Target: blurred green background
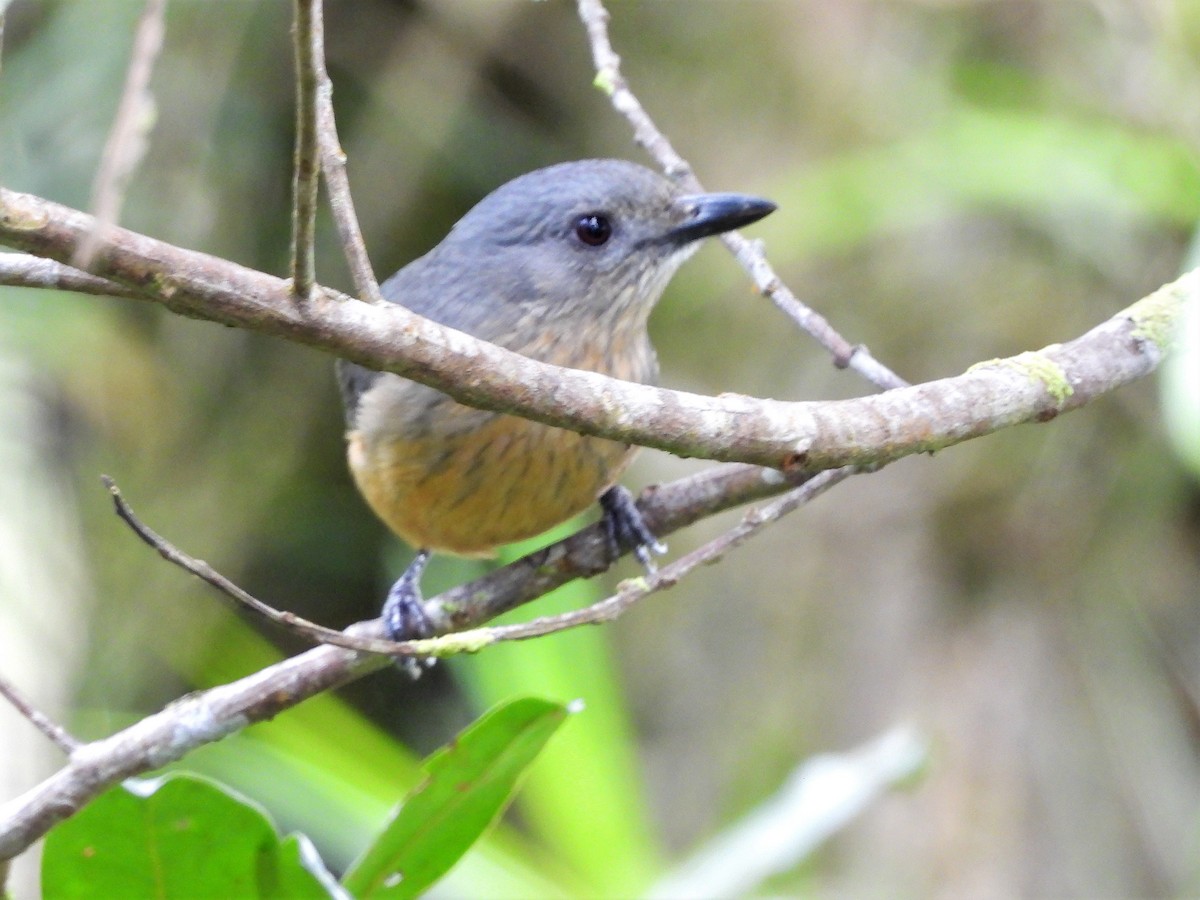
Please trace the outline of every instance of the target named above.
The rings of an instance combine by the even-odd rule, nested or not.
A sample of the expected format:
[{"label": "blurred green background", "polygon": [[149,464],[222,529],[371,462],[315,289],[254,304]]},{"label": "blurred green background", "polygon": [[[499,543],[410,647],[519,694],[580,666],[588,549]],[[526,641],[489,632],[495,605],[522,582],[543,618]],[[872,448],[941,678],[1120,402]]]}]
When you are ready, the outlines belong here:
[{"label": "blurred green background", "polygon": [[[264,801],[285,827],[306,829],[334,865],[343,866],[405,787],[410,759],[389,734],[424,754],[497,699],[525,692],[588,702],[537,767],[511,820],[445,890],[460,895],[633,892],[772,793],[801,758],[858,744],[898,722],[913,722],[935,745],[924,780],[885,798],[772,890],[886,896],[1152,896],[1200,890],[1200,490],[1168,445],[1154,383],[1147,381],[1045,426],[1021,428],[852,480],[716,566],[604,628],[494,650],[440,667],[417,684],[384,672],[188,760]],[[612,36],[633,88],[709,189],[761,193],[782,207],[752,231],[795,292],[912,381],[957,374],[976,361],[1073,338],[1184,268],[1200,208],[1200,2],[714,2],[612,4]],[[0,288],[0,670],[85,737],[106,734],[191,689],[248,673],[300,645],[229,612],[221,599],[141,546],[115,518],[97,477],[110,473],[148,524],[265,600],[336,627],[372,615],[409,554],[371,516],[347,477],[331,359],[301,347],[178,317],[139,303]],[[564,159],[614,155],[646,162],[593,80],[584,33],[568,2],[328,2],[326,40],[342,139],[367,244],[381,277],[427,249],[484,193],[520,172]],[[287,267],[292,120],[290,3],[279,0],[173,0],[153,84],[158,117],[121,220],[131,228],[281,275]],[[85,208],[142,5],[131,0],[15,0],[8,10],[0,75],[0,184]],[[669,387],[821,400],[866,392],[760,298],[721,247],[709,246],[678,275],[651,324]],[[0,711],[0,788],[9,799],[55,766],[59,757],[5,709]],[[703,466],[645,451],[624,481],[635,489]],[[323,216],[317,273],[324,284],[350,289],[330,222]],[[625,562],[612,576],[521,612],[585,603],[637,569]],[[436,560],[427,587],[461,582],[481,564]],[[735,512],[670,539],[677,554],[721,532]]]}]

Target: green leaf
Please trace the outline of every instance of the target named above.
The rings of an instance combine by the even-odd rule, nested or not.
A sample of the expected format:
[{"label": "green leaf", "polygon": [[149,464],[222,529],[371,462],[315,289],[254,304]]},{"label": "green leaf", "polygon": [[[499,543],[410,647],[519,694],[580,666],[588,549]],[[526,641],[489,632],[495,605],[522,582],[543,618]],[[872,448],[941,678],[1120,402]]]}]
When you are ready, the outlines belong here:
[{"label": "green leaf", "polygon": [[[657,841],[649,816],[630,715],[611,643],[613,628],[573,629],[533,641],[500,643],[475,657],[453,660],[454,672],[479,710],[530,692],[558,700],[581,699],[588,712],[549,745],[524,783],[518,803],[521,820],[574,878],[573,890],[583,895],[630,896],[640,893],[661,871]],[[497,619],[495,624],[579,609],[606,596],[605,584],[596,579],[572,581],[534,603]],[[578,519],[546,535],[500,550],[500,561],[510,561],[580,527]]]},{"label": "green leaf", "polygon": [[275,879],[264,892],[264,896],[286,900],[301,900],[305,898],[336,898],[347,897],[346,893],[337,880],[328,870],[319,854],[306,835],[294,833],[285,836],[279,846],[278,857],[280,861],[273,874]]},{"label": "green leaf", "polygon": [[338,889],[306,840],[292,837],[281,842],[273,824],[259,807],[207,780],[188,775],[176,774],[160,779],[131,781],[111,790],[48,833],[42,865],[42,883],[45,896],[56,898],[325,898],[337,895]]},{"label": "green leaf", "polygon": [[425,779],[403,802],[374,844],[352,865],[342,882],[354,896],[400,898],[417,896],[451,868],[501,812],[511,796],[520,777],[564,719],[568,709],[561,705],[535,698],[523,698],[491,710],[425,762]]}]

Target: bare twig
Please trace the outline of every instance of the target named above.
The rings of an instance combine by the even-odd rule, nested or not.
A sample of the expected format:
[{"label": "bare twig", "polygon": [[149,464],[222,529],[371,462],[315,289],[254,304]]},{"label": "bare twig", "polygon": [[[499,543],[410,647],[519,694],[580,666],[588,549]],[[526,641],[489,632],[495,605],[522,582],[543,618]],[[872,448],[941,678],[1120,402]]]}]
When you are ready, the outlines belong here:
[{"label": "bare twig", "polygon": [[315,105],[317,137],[323,174],[333,216],[350,272],[360,299],[372,303],[382,303],[383,299],[369,259],[352,200],[346,168],[346,156],[340,145],[332,100],[333,87],[325,65],[323,21],[320,0],[312,0],[314,5],[311,35],[307,51],[315,79],[311,88]]},{"label": "bare twig", "polygon": [[148,136],[155,117],[155,103],[148,87],[154,65],[162,45],[164,30],[165,0],[147,0],[136,31],[125,83],[115,117],[104,148],[92,189],[91,205],[95,219],[94,229],[78,246],[71,262],[74,267],[85,270],[90,268],[95,254],[103,242],[105,232],[117,221],[130,177],[145,154]]},{"label": "bare twig", "polygon": [[[613,49],[608,33],[609,14],[600,0],[578,0],[579,15],[587,31],[596,71],[595,84],[608,95],[615,109],[629,121],[634,130],[635,141],[657,161],[667,175],[675,179],[688,191],[699,193],[703,188],[689,163],[674,149],[669,140],[657,127],[629,86],[620,69],[620,58]],[[798,299],[779,278],[765,257],[758,243],[750,241],[734,231],[720,237],[752,278],[759,291],[768,297],[797,325],[815,339],[832,355],[835,365],[853,369],[877,387],[886,390],[904,386],[908,383],[872,357],[864,346],[851,344],[836,331],[824,317]]]},{"label": "bare twig", "polygon": [[66,291],[101,296],[111,296],[132,299],[144,299],[145,295],[129,287],[84,272],[67,265],[33,255],[17,253],[2,253],[0,257],[0,285]]},{"label": "bare twig", "polygon": [[[576,578],[598,575],[613,563],[602,528],[598,523],[481,578],[430,599],[428,614],[436,633],[455,631],[479,625]],[[782,492],[809,479],[808,473],[797,473],[786,479],[773,470],[729,464],[649,490],[641,508],[648,524],[664,537],[684,526],[731,507]],[[204,580],[247,609],[307,640],[358,651],[399,656],[415,656],[429,651],[427,646],[415,641],[395,642],[333,630],[262,602],[212,568],[209,564],[182,551],[139,520],[109,475],[101,478],[112,498],[117,515],[145,542],[169,562]],[[674,582],[655,580],[655,591]]]},{"label": "bare twig", "polygon": [[848,467],[823,472],[763,507],[748,511],[740,523],[722,535],[650,574],[622,582],[617,594],[581,609],[557,615],[541,617],[524,623],[496,626],[474,632],[450,635],[445,639],[433,639],[425,644],[456,640],[476,646],[494,642],[529,639],[588,624],[598,624],[616,619],[638,601],[651,594],[672,587],[698,567],[715,563],[766,527],[854,473],[855,469]]},{"label": "bare twig", "polygon": [[310,50],[319,39],[314,33],[321,28],[321,0],[294,0],[295,20],[293,37],[296,74],[296,130],[293,179],[292,254],[291,276],[294,294],[301,300],[308,300],[315,286],[315,227],[319,173],[316,119],[316,93],[317,75]]},{"label": "bare twig", "polygon": [[164,559],[203,580],[250,610],[293,633],[315,643],[326,643],[352,650],[395,655],[414,655],[415,651],[406,644],[349,636],[342,632],[322,626],[289,612],[278,610],[259,600],[215,570],[207,563],[185,553],[144,524],[134,513],[111,477],[102,474],[101,479],[112,498],[117,515],[147,544],[158,552]]},{"label": "bare twig", "polygon": [[[439,631],[458,631],[489,620],[538,597],[574,579],[596,575],[610,566],[608,543],[602,523],[595,523],[563,540],[539,550],[464,585],[454,587],[427,602],[427,613]],[[768,498],[805,483],[813,473],[795,472],[786,476],[776,470],[737,464],[728,464],[710,468],[674,482],[645,489],[637,504],[651,532],[663,538],[708,516],[753,501]]]},{"label": "bare twig", "polygon": [[38,709],[8,680],[0,676],[0,696],[4,697],[17,711],[62,751],[69,754],[80,746],[80,742],[63,727]]},{"label": "bare twig", "polygon": [[[377,370],[392,371],[442,391],[467,405],[505,412],[583,433],[666,450],[678,455],[759,464],[787,470],[867,465],[944,447],[1023,422],[1046,421],[1155,369],[1171,339],[1172,324],[1200,294],[1200,272],[1191,272],[1071,342],[978,367],[956,377],[851,400],[781,402],[730,394],[708,397],[651,387],[538,362],[425,319],[396,304],[351,303],[327,288],[298,310],[287,282],[204,254],[196,253],[113,226],[96,263],[98,275],[133,287],[141,294],[180,313],[284,337],[322,349]],[[85,214],[37,197],[0,188],[0,242],[51,259],[67,259],[95,221]]]}]

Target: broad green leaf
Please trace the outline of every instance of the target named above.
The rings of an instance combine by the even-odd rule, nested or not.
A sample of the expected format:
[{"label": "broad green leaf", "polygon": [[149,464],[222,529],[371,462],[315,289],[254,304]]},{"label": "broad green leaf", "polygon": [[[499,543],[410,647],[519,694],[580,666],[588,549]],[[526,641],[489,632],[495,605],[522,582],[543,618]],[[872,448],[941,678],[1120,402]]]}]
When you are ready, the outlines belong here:
[{"label": "broad green leaf", "polygon": [[[636,741],[611,642],[611,628],[579,628],[532,641],[498,644],[475,656],[450,661],[474,702],[480,710],[520,695],[535,694],[561,700],[581,699],[586,712],[548,746],[523,785],[518,804],[522,820],[582,884],[576,889],[583,893],[625,897],[637,893],[660,872],[659,854],[635,750]],[[499,618],[497,624],[581,608],[606,596],[604,580],[572,581],[534,603]],[[509,561],[573,531],[583,523],[577,520],[551,533],[501,550],[500,561]],[[627,563],[624,571],[636,572],[635,563]]]},{"label": "broad green leaf", "polygon": [[302,853],[302,844],[294,838],[282,843],[271,821],[257,806],[209,781],[188,775],[177,774],[161,779],[132,781],[113,789],[52,830],[47,837],[42,866],[44,896],[58,898],[328,898],[335,887],[310,846]]},{"label": "broad green leaf", "polygon": [[264,891],[264,896],[286,900],[305,898],[342,898],[348,896],[333,874],[329,872],[316,849],[305,835],[292,833],[284,837],[280,844],[278,856],[280,863],[273,872],[274,880]]},{"label": "broad green leaf", "polygon": [[[190,753],[188,766],[254,798],[279,818],[311,837],[329,865],[343,872],[373,839],[395,805],[421,779],[421,761],[338,696],[327,692],[272,720]],[[587,887],[566,884],[564,874],[547,867],[543,853],[533,851],[536,841],[500,823],[472,846],[471,851],[439,885],[453,896],[564,896]],[[244,620],[229,618],[211,642],[221,649],[198,663],[176,655],[173,659],[192,685],[205,686],[224,683],[278,661],[278,651],[250,630]],[[580,721],[567,732],[573,739]],[[545,763],[544,756],[537,767],[539,774]],[[588,698],[589,724],[593,707]]]},{"label": "broad green leaf", "polygon": [[567,708],[538,698],[522,698],[490,711],[426,761],[424,781],[406,798],[375,843],[354,863],[344,878],[344,886],[358,897],[415,897],[450,869],[501,812],[515,789],[518,779],[562,722]]}]

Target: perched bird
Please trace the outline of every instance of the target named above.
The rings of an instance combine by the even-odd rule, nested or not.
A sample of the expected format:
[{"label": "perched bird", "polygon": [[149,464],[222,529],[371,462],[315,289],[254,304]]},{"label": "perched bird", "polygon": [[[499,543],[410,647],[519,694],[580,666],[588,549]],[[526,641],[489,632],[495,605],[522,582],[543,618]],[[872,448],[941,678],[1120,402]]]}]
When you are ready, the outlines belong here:
[{"label": "perched bird", "polygon": [[[776,209],[769,201],[739,194],[683,195],[668,179],[639,165],[620,160],[584,160],[539,169],[504,184],[473,207],[430,252],[402,268],[381,286],[384,297],[432,320],[540,361],[651,384],[658,376],[657,359],[647,333],[647,319],[679,265],[693,253],[700,239],[754,222]],[[634,547],[644,565],[663,550],[643,522],[629,492],[615,483],[637,449],[625,444],[461,405],[445,394],[402,377],[339,360],[337,369],[346,413],[349,469],[369,506],[398,535],[419,551],[411,565],[390,591],[382,612],[386,630],[397,641],[430,634],[418,584],[431,550],[470,556],[488,555],[499,545],[535,536],[600,501],[613,547]]]}]

